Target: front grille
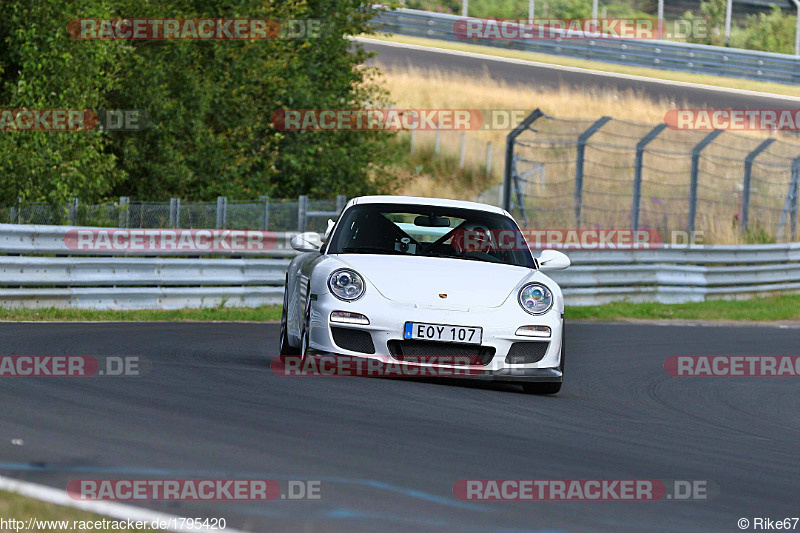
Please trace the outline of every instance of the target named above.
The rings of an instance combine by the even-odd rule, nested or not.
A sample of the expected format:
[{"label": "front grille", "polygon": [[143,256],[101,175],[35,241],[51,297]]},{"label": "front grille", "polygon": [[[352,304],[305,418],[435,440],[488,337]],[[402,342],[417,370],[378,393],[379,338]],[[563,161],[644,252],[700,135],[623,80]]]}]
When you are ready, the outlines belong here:
[{"label": "front grille", "polygon": [[[475,364],[488,365],[492,360],[496,350],[492,347],[478,345],[414,340],[390,340],[387,344],[390,353],[396,360],[403,361],[410,358],[415,362],[426,362],[426,358],[431,358],[429,362],[434,363],[449,364],[448,357],[469,357],[469,364]],[[453,359],[453,363],[461,363],[461,360]]]},{"label": "front grille", "polygon": [[331,327],[332,336],[335,344],[343,349],[355,352],[370,354],[374,354],[375,350],[370,332],[351,328]]},{"label": "front grille", "polygon": [[550,342],[513,342],[505,359],[505,363],[510,364],[526,364],[535,363],[541,361],[546,354]]}]

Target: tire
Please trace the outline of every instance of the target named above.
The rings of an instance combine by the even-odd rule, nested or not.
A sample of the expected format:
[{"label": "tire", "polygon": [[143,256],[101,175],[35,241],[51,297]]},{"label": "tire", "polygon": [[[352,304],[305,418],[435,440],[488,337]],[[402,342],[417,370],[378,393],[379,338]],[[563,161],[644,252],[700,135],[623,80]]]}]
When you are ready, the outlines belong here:
[{"label": "tire", "polygon": [[281,316],[280,337],[280,347],[279,349],[280,359],[285,362],[287,356],[293,357],[300,356],[300,350],[291,346],[288,341],[288,321],[287,314],[288,292],[288,282],[285,288],[283,307]]},{"label": "tire", "polygon": [[[534,382],[530,383],[523,383],[522,386],[525,393],[529,394],[546,395],[550,395],[559,393],[562,387],[562,382]],[[559,369],[562,373],[562,381],[565,364],[565,328],[562,321],[562,338],[561,353]]]},{"label": "tire", "polygon": [[309,335],[307,331],[304,331],[302,335],[301,342],[301,347],[299,352],[301,359],[305,359],[307,357],[308,353]]},{"label": "tire", "polygon": [[301,333],[301,345],[299,351],[300,358],[304,360],[308,355],[310,338],[309,338],[310,308],[310,298],[306,304],[306,308],[304,314],[304,320],[303,327]]}]

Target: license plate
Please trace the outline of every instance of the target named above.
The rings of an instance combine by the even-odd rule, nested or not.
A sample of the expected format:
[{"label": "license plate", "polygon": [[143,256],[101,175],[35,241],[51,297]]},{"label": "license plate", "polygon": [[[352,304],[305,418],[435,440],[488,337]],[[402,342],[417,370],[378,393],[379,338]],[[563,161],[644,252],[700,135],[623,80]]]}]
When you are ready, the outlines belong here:
[{"label": "license plate", "polygon": [[480,344],[482,341],[482,328],[478,327],[470,327],[450,325],[405,322],[404,339],[425,340],[443,342],[450,342],[470,344]]}]

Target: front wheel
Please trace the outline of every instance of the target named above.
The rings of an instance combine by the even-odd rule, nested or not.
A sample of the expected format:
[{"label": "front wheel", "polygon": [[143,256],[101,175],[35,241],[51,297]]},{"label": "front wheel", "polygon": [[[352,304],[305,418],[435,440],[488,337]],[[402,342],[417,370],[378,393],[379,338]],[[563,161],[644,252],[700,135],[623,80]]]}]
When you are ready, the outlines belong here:
[{"label": "front wheel", "polygon": [[279,353],[281,360],[285,362],[287,356],[296,356],[300,355],[300,350],[291,346],[288,341],[288,324],[287,315],[288,283],[284,295],[284,300],[280,325],[280,349]]},{"label": "front wheel", "polygon": [[309,351],[310,337],[309,329],[310,327],[310,307],[311,303],[309,298],[306,305],[306,309],[304,315],[304,321],[302,330],[301,335],[301,344],[299,354],[303,360],[308,356]]}]

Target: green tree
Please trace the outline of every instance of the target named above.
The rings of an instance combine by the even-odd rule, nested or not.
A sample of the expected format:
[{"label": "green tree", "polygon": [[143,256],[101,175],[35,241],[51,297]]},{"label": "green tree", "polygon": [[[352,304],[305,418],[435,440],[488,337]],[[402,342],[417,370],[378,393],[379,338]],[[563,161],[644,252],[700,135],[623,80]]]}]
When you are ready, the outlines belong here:
[{"label": "green tree", "polygon": [[370,70],[361,66],[367,55],[346,36],[367,32],[372,12],[360,0],[299,0],[292,2],[238,2],[223,8],[219,2],[181,0],[167,1],[130,1],[127,10],[151,17],[173,16],[177,12],[186,17],[272,18],[278,20],[321,19],[325,31],[320,38],[259,41],[157,42],[134,42],[136,53],[126,73],[126,90],[119,95],[119,107],[143,109],[153,118],[151,129],[135,134],[116,133],[112,147],[128,177],[115,188],[115,193],[130,193],[139,198],[163,198],[171,195],[204,199],[224,195],[234,198],[253,198],[262,193],[280,197],[308,194],[315,196],[352,195],[388,190],[391,181],[383,169],[389,134],[377,132],[280,132],[270,123],[273,112],[283,109],[361,108],[368,102],[375,106],[387,101]]},{"label": "green tree", "polygon": [[[0,2],[0,88],[0,108],[7,110],[34,109],[101,109],[109,92],[121,89],[121,70],[129,51],[123,42],[109,42],[96,46],[68,38],[66,30],[68,21],[78,13],[91,17],[107,17],[111,13],[110,2],[103,0],[53,0],[45,3],[34,0],[19,0],[15,2]],[[94,199],[105,195],[117,179],[124,178],[124,171],[117,167],[115,158],[107,152],[108,136],[95,132],[0,131],[0,204],[16,203],[17,196],[26,201],[43,201],[59,203],[72,196]]]},{"label": "green tree", "polygon": [[746,19],[743,29],[735,33],[731,43],[735,46],[749,49],[791,54],[794,52],[796,16],[788,16],[782,12],[780,8],[773,5],[769,13],[761,13],[757,15],[749,15]]},{"label": "green tree", "polygon": [[682,18],[688,28],[704,28],[708,31],[698,32],[693,32],[687,36],[687,41],[692,43],[714,45],[720,46],[724,45],[724,33],[721,29],[724,25],[727,4],[727,0],[701,0],[700,5],[700,15],[689,11],[685,12]]},{"label": "green tree", "polygon": [[[137,109],[149,115],[151,128],[134,132],[0,132],[0,203],[13,203],[18,195],[29,201],[61,202],[75,195],[87,202],[121,194],[154,201],[177,195],[186,199],[210,199],[220,194],[235,198],[254,198],[261,193],[277,196],[357,194],[389,190],[392,181],[383,168],[391,135],[383,132],[279,132],[270,121],[274,112],[281,109],[306,109],[382,107],[388,98],[378,84],[375,71],[361,65],[367,55],[347,37],[368,32],[373,10],[359,0],[54,0],[43,4],[35,0],[0,3],[0,101],[3,109]],[[148,41],[74,40],[66,34],[70,19],[83,18],[262,18],[284,20],[321,19],[324,30],[320,38],[222,41]]]}]

